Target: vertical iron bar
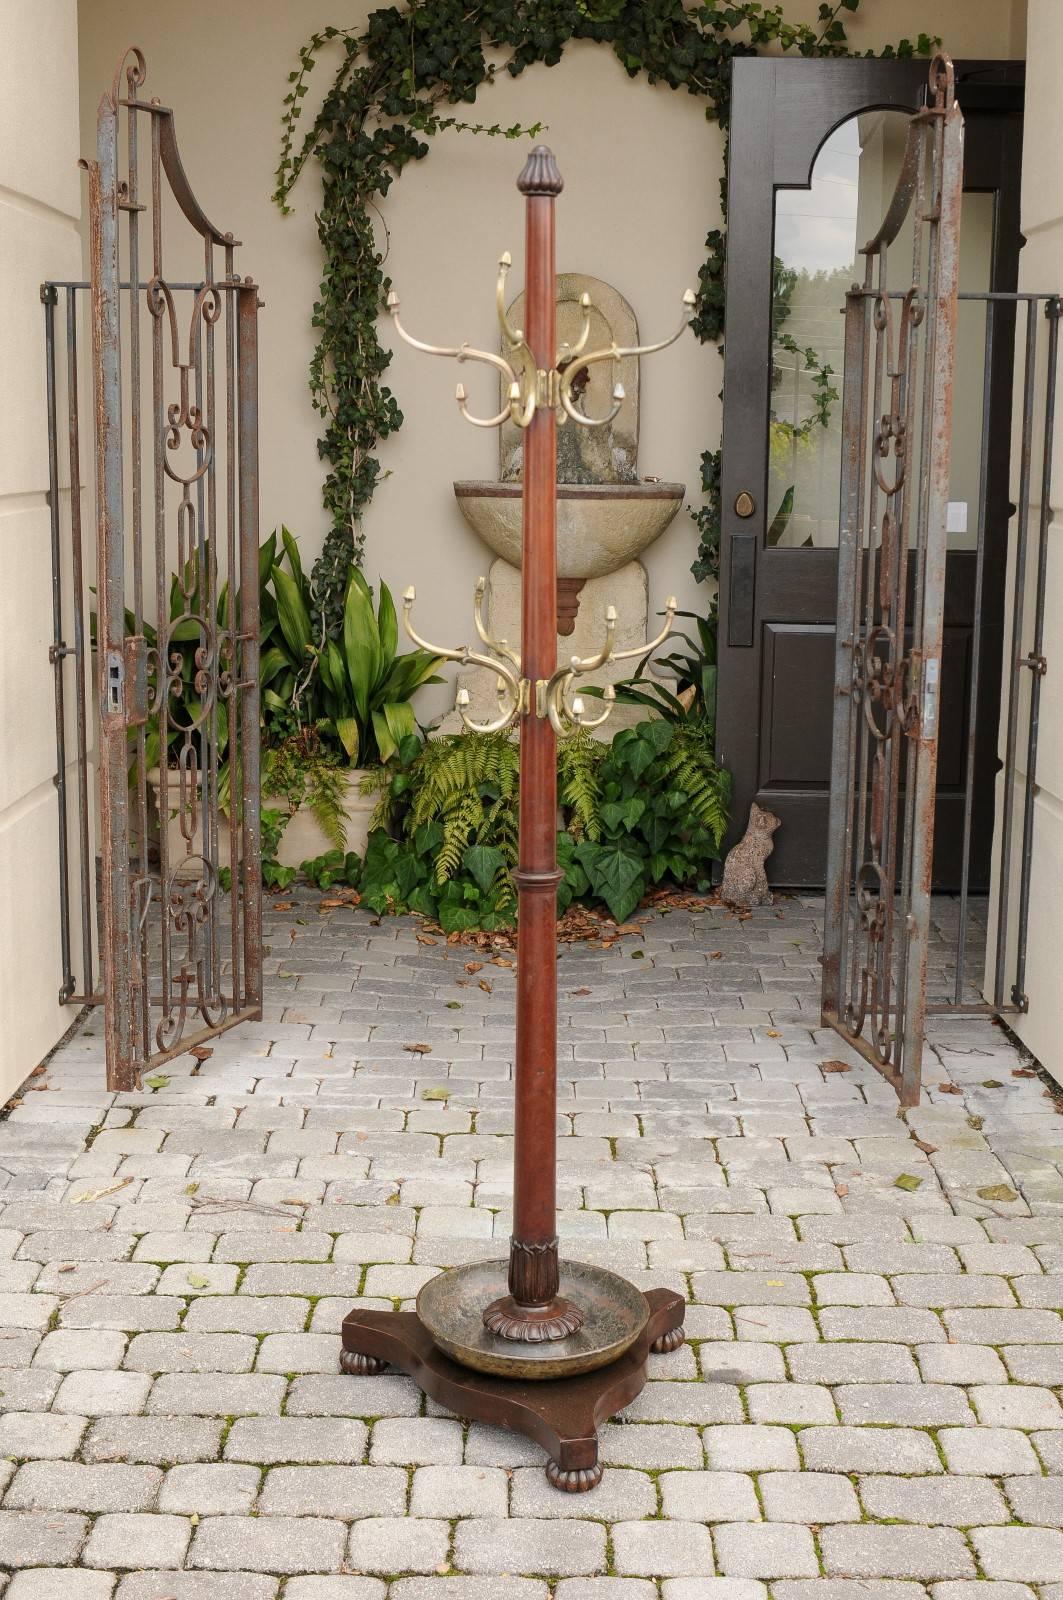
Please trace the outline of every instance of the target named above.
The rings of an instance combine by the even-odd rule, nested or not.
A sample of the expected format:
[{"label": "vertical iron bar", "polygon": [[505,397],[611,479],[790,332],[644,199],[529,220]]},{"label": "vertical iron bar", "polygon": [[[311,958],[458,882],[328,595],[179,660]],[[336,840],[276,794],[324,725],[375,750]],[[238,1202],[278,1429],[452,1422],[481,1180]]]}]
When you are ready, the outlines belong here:
[{"label": "vertical iron bar", "polygon": [[77,782],[80,846],[83,993],[87,996],[93,993],[95,981],[95,937],[92,911],[95,895],[95,854],[90,835],[90,804],[88,774],[87,700],[84,612],[86,603],[83,562],[79,405],[79,371],[77,337],[77,295],[73,288],[66,289],[68,427],[74,669],[76,704]]},{"label": "vertical iron bar", "polygon": [[[1045,314],[1049,323],[1047,358],[1046,389],[1038,536],[1033,642],[1028,662],[1032,677],[1024,791],[1016,975],[1010,998],[1021,1012],[1028,1008],[1025,980],[1033,844],[1034,798],[1039,731],[1039,715],[1043,662],[1045,611],[1048,559],[1048,531],[1052,518],[1052,462],[1061,300],[1053,296],[1045,304]],[[1034,302],[1030,302],[1029,315],[1033,318]]]},{"label": "vertical iron bar", "polygon": [[984,578],[991,408],[994,338],[995,303],[988,299],[985,304],[984,368],[982,402],[976,559],[973,604],[971,671],[967,716],[967,739],[960,896],[958,923],[954,1004],[961,1004],[965,979],[970,864],[976,743],[975,733],[979,694],[981,635],[980,623]]},{"label": "vertical iron bar", "polygon": [[64,675],[66,648],[63,625],[61,509],[58,461],[56,378],[55,313],[58,291],[50,284],[44,284],[41,291],[45,323],[46,394],[52,606],[52,646],[49,653],[53,669],[56,753],[55,784],[58,808],[58,876],[60,919],[60,949],[62,976],[58,997],[61,1004],[69,999],[75,988],[71,962],[65,708]]},{"label": "vertical iron bar", "polygon": [[[130,417],[130,468],[133,614],[133,634],[142,638],[144,631],[141,375],[139,249],[138,112],[134,104],[127,105],[127,146],[128,174],[126,196],[128,247],[128,284]],[[148,871],[148,814],[146,756],[146,723],[138,719],[135,729],[135,761],[133,781],[139,839],[135,872],[138,899],[144,894]],[[148,918],[136,918],[136,947],[134,954],[138,976],[135,1031],[141,1063],[150,1055],[149,925]],[[129,82],[129,94],[135,98],[135,86]]]},{"label": "vertical iron bar", "polygon": [[90,169],[90,205],[95,406],[97,425],[98,627],[101,674],[100,749],[101,839],[103,882],[103,946],[107,954],[104,973],[107,1086],[111,1091],[129,1091],[135,1087],[131,1002],[132,983],[128,797],[124,695],[124,551],[117,191],[117,109],[108,95],[103,96],[98,113],[97,160]]},{"label": "vertical iron bar", "polygon": [[837,1022],[842,1016],[842,983],[848,933],[855,769],[853,744],[855,717],[858,711],[854,667],[858,628],[857,599],[863,547],[865,486],[863,437],[867,403],[869,321],[867,303],[860,293],[847,294],[845,312],[842,416],[842,452],[831,780],[832,803],[829,814],[821,1007],[824,1022]]},{"label": "vertical iron bar", "polygon": [[901,1104],[918,1104],[926,1007],[926,982],[934,831],[946,550],[945,524],[949,481],[963,171],[963,117],[954,99],[943,113],[938,143],[933,273],[929,280],[928,304],[931,394],[921,398],[933,418],[930,442],[932,457],[926,477],[925,548],[917,594],[917,618],[922,659],[917,731],[911,741],[915,772],[914,823],[910,845],[909,926],[905,968],[905,1011],[901,1048]]},{"label": "vertical iron bar", "polygon": [[[243,1007],[241,931],[239,908],[241,816],[242,806],[242,748],[238,712],[240,701],[238,593],[243,576],[237,554],[236,477],[236,295],[232,286],[234,278],[233,245],[228,243],[225,250],[225,357],[227,605],[226,626],[228,682],[227,709],[229,781],[228,807],[230,885],[229,889],[231,977],[234,1011]],[[259,585],[257,551],[253,579]]]},{"label": "vertical iron bar", "polygon": [[262,1013],[262,945],[259,712],[259,589],[258,576],[259,520],[257,285],[246,279],[238,291],[238,453],[240,568],[240,657],[234,667],[240,686],[240,712],[244,801],[241,812],[244,960],[247,1005]]},{"label": "vertical iron bar", "polygon": [[170,602],[166,554],[166,515],[164,361],[164,309],[157,286],[163,281],[162,240],[161,131],[160,117],[151,117],[151,163],[150,167],[153,299],[148,303],[152,316],[152,416],[155,590],[158,689],[157,708],[159,755],[158,809],[159,831],[159,877],[160,1003],[162,1019],[170,1018],[172,1006],[172,946],[169,908],[170,886],[169,835],[169,710],[170,706],[169,643]]},{"label": "vertical iron bar", "polygon": [[1003,1006],[1009,917],[1012,841],[1014,821],[1014,773],[1017,742],[1022,658],[1032,459],[1033,420],[1035,404],[1036,351],[1037,330],[1034,301],[1027,301],[1023,410],[1021,439],[1020,478],[1010,662],[1004,769],[1004,792],[1001,829],[1001,857],[997,916],[994,989],[994,1004],[998,1009]]}]

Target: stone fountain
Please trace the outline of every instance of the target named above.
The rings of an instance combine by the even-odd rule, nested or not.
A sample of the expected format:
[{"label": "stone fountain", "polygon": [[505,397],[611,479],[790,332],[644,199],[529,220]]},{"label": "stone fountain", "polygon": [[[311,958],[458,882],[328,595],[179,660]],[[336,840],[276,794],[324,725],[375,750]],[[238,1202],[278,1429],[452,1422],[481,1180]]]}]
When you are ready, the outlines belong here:
[{"label": "stone fountain", "polygon": [[[683,503],[685,485],[638,477],[639,357],[634,355],[584,368],[572,382],[575,405],[590,418],[616,411],[608,426],[590,429],[567,419],[558,432],[557,486],[558,660],[594,654],[599,646],[604,608],[613,604],[619,614],[616,648],[631,648],[646,641],[648,628],[647,575],[639,557],[668,526]],[[509,421],[500,430],[500,479],[456,481],[453,489],[465,518],[496,556],[489,573],[486,606],[487,624],[495,638],[519,639],[523,432]],[[583,331],[586,303],[591,302],[589,348],[615,345],[624,350],[638,345],[637,319],[629,303],[613,286],[579,273],[557,276],[557,321],[561,366]],[[487,718],[494,713],[492,689],[479,673],[458,680],[470,695],[469,712]],[[594,674],[602,687],[631,674],[622,662]],[[523,293],[507,308],[510,323],[520,328],[524,317]],[[619,708],[610,729],[626,718]],[[616,379],[624,392],[617,402]],[[645,714],[632,707],[634,720]]]}]

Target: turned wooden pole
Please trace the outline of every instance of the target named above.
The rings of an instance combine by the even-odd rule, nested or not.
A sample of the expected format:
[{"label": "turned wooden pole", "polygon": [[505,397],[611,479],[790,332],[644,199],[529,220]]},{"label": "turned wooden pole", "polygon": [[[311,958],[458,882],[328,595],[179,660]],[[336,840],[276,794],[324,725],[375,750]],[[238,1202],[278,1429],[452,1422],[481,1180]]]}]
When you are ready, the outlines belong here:
[{"label": "turned wooden pole", "polygon": [[[557,644],[556,556],[556,418],[553,406],[543,394],[524,436],[522,523],[522,671],[533,693],[520,725],[518,912],[513,1226],[508,1277],[509,1295],[486,1308],[485,1325],[505,1337],[534,1341],[564,1337],[582,1325],[582,1313],[558,1296],[559,1274],[556,1228],[556,1054],[557,1020],[556,924],[558,872],[556,852],[556,742],[553,727],[536,705],[535,686],[555,672]],[[525,336],[543,384],[556,363],[555,199],[563,184],[551,151],[537,145],[517,180],[526,200]]]}]

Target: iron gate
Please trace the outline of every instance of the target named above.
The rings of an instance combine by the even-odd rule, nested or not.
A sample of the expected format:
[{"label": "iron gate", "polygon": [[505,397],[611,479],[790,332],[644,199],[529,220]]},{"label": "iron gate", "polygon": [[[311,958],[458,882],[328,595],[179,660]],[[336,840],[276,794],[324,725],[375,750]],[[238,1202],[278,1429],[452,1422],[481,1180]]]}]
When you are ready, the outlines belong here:
[{"label": "iron gate", "polygon": [[[138,98],[146,73],[143,54],[126,50],[97,114],[97,159],[88,164],[92,285],[47,283],[43,289],[48,357],[56,691],[63,924],[63,998],[104,1004],[108,1087],[130,1090],[144,1071],[200,1044],[226,1027],[261,1015],[261,939],[258,648],[259,624],[257,285],[235,272],[236,240],[207,220],[184,174],[170,108]],[[85,595],[78,353],[86,287],[90,288],[97,556],[96,598]],[[78,994],[71,953],[70,837],[76,841],[84,986]],[[76,827],[68,827],[66,694],[75,704]],[[55,443],[59,398],[64,388],[69,436],[69,478],[63,482]],[[165,261],[190,246],[193,274],[191,282],[167,276]],[[65,368],[57,367],[55,323],[59,306],[66,312]],[[93,724],[98,735],[97,819],[90,815]],[[63,609],[69,593],[73,612],[72,644],[64,638]],[[98,824],[99,939],[92,907],[97,869],[95,820]],[[63,507],[69,504],[69,558],[63,557]]]},{"label": "iron gate", "polygon": [[[823,1018],[883,1072],[907,1106],[918,1101],[925,1016],[946,550],[946,525],[957,310],[960,211],[963,176],[963,120],[954,96],[952,61],[939,55],[930,66],[930,103],[911,118],[900,177],[880,228],[865,249],[865,279],[846,298],[837,644],[823,974]],[[888,251],[910,216],[912,233],[912,285],[900,296],[889,292]]]}]

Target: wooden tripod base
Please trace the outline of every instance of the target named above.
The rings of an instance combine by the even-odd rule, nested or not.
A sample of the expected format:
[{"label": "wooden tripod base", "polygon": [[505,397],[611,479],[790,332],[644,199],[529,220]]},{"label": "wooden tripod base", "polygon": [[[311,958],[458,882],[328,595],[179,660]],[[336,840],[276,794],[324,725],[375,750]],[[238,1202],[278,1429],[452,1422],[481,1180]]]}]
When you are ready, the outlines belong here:
[{"label": "wooden tripod base", "polygon": [[598,1427],[635,1398],[646,1384],[649,1352],[668,1353],[682,1345],[685,1299],[670,1289],[654,1289],[647,1293],[651,1316],[639,1339],[613,1364],[582,1375],[541,1381],[522,1381],[483,1374],[457,1364],[437,1348],[415,1312],[350,1311],[342,1324],[341,1370],[354,1375],[376,1374],[390,1364],[407,1373],[426,1394],[459,1416],[511,1429],[535,1440],[548,1453],[547,1475],[553,1486],[572,1493],[594,1489],[603,1474],[598,1458]]}]

